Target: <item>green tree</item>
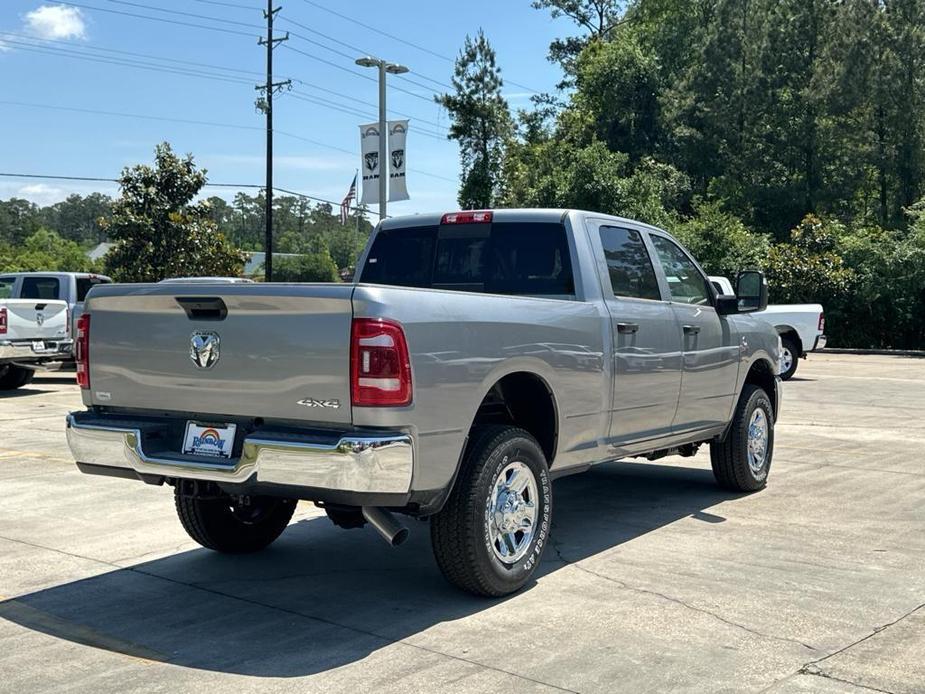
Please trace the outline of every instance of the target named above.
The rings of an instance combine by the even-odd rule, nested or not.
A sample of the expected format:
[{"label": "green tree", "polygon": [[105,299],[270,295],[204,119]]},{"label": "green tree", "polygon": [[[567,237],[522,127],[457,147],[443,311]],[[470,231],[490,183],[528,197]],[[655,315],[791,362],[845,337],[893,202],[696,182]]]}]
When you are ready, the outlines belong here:
[{"label": "green tree", "polygon": [[0,245],[0,272],[50,271],[75,272],[88,272],[96,269],[82,249],[74,242],[63,238],[54,231],[44,228],[40,228],[17,247]]},{"label": "green tree", "polygon": [[559,64],[567,78],[558,86],[563,88],[571,85],[574,77],[576,60],[586,46],[593,42],[607,38],[624,20],[623,13],[626,3],[621,0],[533,0],[532,8],[549,11],[553,19],[564,17],[571,20],[582,33],[578,36],[572,36],[554,40],[550,45],[548,59]]},{"label": "green tree", "polygon": [[769,252],[766,267],[771,293],[771,303],[821,303],[827,307],[844,303],[854,287],[856,273],[847,266],[839,250],[839,239],[844,233],[844,227],[840,223],[823,220],[813,215],[807,215],[799,225],[792,230],[789,242],[772,246]]},{"label": "green tree", "polygon": [[512,131],[512,125],[508,105],[501,93],[503,83],[494,50],[481,29],[473,40],[468,34],[456,62],[452,83],[455,93],[436,95],[435,100],[447,109],[453,120],[448,137],[459,141],[462,170],[460,190],[458,196],[460,206],[465,209],[491,207],[501,194],[501,174],[504,146]]},{"label": "green tree", "polygon": [[104,220],[104,229],[116,244],[103,259],[107,272],[119,281],[150,282],[170,277],[211,275],[240,276],[247,255],[234,248],[218,230],[207,201],[193,202],[206,181],[206,171],[197,169],[191,155],[181,158],[174,154],[169,144],[163,143],[155,148],[155,166],[139,165],[124,169],[120,178],[121,196],[114,202],[111,220]]},{"label": "green tree", "polygon": [[338,282],[339,278],[337,268],[331,256],[325,248],[319,251],[302,254],[297,256],[283,257],[274,260],[274,281],[283,282]]},{"label": "green tree", "polygon": [[766,236],[750,232],[741,220],[723,209],[719,201],[697,199],[694,204],[694,214],[679,221],[670,230],[691,252],[709,274],[726,276],[733,279],[740,270],[762,268],[767,261],[770,244]]},{"label": "green tree", "polygon": [[37,205],[27,200],[13,197],[6,201],[0,201],[0,241],[15,246],[24,242],[26,238],[35,233],[41,225],[40,211]]},{"label": "green tree", "polygon": [[110,216],[112,200],[109,196],[99,193],[92,193],[85,196],[74,194],[70,195],[64,200],[42,209],[40,214],[44,226],[54,230],[64,238],[85,245],[96,244],[106,240],[99,220]]}]

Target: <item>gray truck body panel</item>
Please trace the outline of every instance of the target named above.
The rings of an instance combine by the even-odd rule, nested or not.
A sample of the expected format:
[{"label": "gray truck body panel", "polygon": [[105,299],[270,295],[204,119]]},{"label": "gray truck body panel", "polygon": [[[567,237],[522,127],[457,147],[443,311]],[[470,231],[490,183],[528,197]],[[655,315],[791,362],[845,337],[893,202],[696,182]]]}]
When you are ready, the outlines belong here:
[{"label": "gray truck body panel", "polygon": [[[494,221],[563,221],[567,233],[575,283],[574,297],[546,298],[366,284],[110,285],[95,287],[86,304],[91,315],[90,390],[83,391],[84,402],[99,418],[137,414],[218,421],[258,417],[264,425],[342,436],[374,432],[407,436],[414,451],[408,493],[437,497],[450,489],[478,408],[495,383],[510,373],[528,372],[542,380],[554,400],[557,436],[550,471],[564,475],[595,463],[711,439],[724,433],[752,363],[761,360],[776,374],[779,356],[777,334],[765,323],[746,314],[719,316],[712,306],[613,297],[597,230],[602,223],[640,230],[654,260],[649,234],[666,233],[631,220],[584,212],[553,210],[498,210]],[[355,317],[385,318],[401,323],[408,341],[413,379],[413,403],[406,407],[351,407],[349,349],[351,320]],[[221,335],[221,359],[208,370],[198,369],[189,356],[190,334],[196,331],[214,331]],[[219,321],[191,319],[177,301],[177,297],[219,297],[227,307],[227,317]],[[440,223],[439,214],[385,220],[380,229]],[[299,403],[305,399],[338,403],[339,407],[307,407]],[[659,262],[654,262],[663,296],[670,296]],[[624,321],[638,325],[638,331],[626,335],[616,326]],[[699,331],[693,338],[681,333],[681,325],[695,325]],[[364,265],[375,235],[359,263]]]}]

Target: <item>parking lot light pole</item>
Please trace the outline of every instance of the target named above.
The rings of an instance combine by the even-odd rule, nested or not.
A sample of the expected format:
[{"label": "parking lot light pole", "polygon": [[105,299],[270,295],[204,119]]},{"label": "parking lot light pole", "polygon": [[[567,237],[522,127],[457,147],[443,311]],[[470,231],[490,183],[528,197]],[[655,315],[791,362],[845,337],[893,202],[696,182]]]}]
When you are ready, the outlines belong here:
[{"label": "parking lot light pole", "polygon": [[387,181],[389,168],[387,158],[387,134],[386,85],[387,74],[403,74],[409,71],[408,67],[369,56],[365,56],[355,60],[356,64],[362,67],[378,68],[379,77],[378,81],[379,91],[379,213],[380,220],[384,220],[387,215]]}]

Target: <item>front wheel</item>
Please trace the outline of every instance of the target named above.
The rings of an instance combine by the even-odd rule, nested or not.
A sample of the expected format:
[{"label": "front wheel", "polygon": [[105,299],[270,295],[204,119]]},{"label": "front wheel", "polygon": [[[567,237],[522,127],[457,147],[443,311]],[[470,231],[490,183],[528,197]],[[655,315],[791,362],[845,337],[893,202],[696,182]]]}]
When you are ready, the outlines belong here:
[{"label": "front wheel", "polygon": [[724,441],[711,443],[711,461],[714,475],[719,485],[725,489],[748,492],[760,490],[766,486],[773,453],[774,435],[774,415],[770,399],[763,389],[747,383],[744,388],[737,405],[732,423]]},{"label": "front wheel", "polygon": [[245,504],[230,496],[202,498],[183,494],[175,487],[175,503],[178,516],[184,528],[191,538],[206,548],[225,553],[248,553],[263,549],[277,539],[287,526],[297,505],[295,500],[261,496],[248,497]]},{"label": "front wheel", "polygon": [[431,521],[432,546],[439,567],[446,578],[457,587],[477,595],[498,597],[512,593],[524,586],[536,570],[548,539],[552,510],[552,489],[545,455],[536,440],[525,430],[512,426],[490,426],[475,431],[452,493],[445,506]]}]

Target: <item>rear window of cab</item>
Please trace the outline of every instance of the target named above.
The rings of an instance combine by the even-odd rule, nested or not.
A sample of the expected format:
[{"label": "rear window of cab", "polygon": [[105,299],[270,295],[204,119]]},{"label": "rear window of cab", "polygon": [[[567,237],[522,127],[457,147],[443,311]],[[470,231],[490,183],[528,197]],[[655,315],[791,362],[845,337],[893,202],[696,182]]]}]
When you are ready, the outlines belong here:
[{"label": "rear window of cab", "polygon": [[575,292],[571,260],[565,228],[562,223],[495,222],[469,224],[435,225],[386,229],[378,232],[363,269],[360,281],[366,283],[501,294],[571,298]]}]

